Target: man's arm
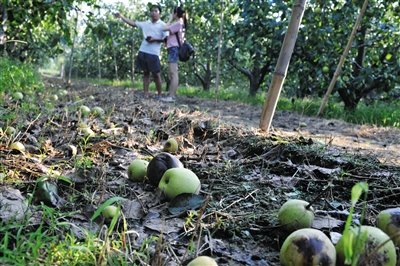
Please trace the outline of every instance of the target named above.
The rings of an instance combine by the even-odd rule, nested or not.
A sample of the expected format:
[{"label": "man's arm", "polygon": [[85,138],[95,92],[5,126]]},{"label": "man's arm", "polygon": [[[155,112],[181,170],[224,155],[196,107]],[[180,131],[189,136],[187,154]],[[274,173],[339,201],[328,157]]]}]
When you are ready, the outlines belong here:
[{"label": "man's arm", "polygon": [[115,15],[114,16],[117,18],[121,18],[121,20],[130,25],[134,27],[136,26],[136,25],[135,21],[133,21],[125,17],[121,14],[118,12],[113,14]]}]

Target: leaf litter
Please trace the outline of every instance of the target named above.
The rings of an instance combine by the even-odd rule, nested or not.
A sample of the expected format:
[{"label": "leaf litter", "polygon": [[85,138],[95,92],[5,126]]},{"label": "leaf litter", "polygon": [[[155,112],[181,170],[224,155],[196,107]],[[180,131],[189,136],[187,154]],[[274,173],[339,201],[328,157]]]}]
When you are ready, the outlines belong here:
[{"label": "leaf litter", "polygon": [[[93,224],[90,219],[103,202],[114,197],[122,198],[121,205],[127,224],[127,234],[138,248],[152,235],[160,236],[159,242],[150,247],[154,265],[178,265],[186,262],[197,254],[208,255],[216,258],[219,265],[279,265],[279,249],[286,235],[277,223],[277,212],[286,199],[297,198],[312,202],[317,215],[313,227],[322,230],[329,236],[341,232],[349,210],[351,186],[360,181],[367,181],[371,190],[367,201],[366,224],[374,224],[377,212],[387,207],[399,205],[400,166],[394,150],[387,151],[387,159],[379,149],[355,148],[348,146],[350,136],[357,142],[362,137],[364,142],[371,135],[371,144],[378,139],[376,132],[383,132],[391,145],[399,145],[395,130],[361,127],[358,135],[352,129],[335,127],[343,122],[301,117],[291,114],[277,112],[272,133],[268,135],[257,130],[254,122],[258,117],[258,108],[230,102],[205,100],[181,96],[175,104],[167,104],[151,99],[143,99],[141,92],[119,87],[100,86],[76,81],[69,89],[69,95],[57,105],[51,113],[23,123],[18,138],[30,147],[26,153],[10,152],[3,140],[0,146],[1,167],[8,170],[1,177],[0,211],[2,221],[21,217],[21,213],[35,209],[37,204],[25,205],[25,198],[36,190],[36,181],[42,179],[49,180],[44,187],[49,189],[48,204],[74,215],[64,217],[72,225],[71,231],[78,239],[85,236],[84,230],[100,234],[103,220],[97,218]],[[199,196],[168,202],[148,182],[134,183],[128,179],[127,169],[132,160],[141,157],[149,160],[162,149],[164,141],[174,136],[181,145],[176,155],[186,167],[196,173],[202,184]],[[99,106],[105,110],[105,116],[81,117],[78,110],[81,103],[92,107]],[[58,79],[48,79],[49,88],[61,89],[64,85]],[[89,137],[79,129],[89,127],[94,133]],[[337,138],[347,139],[345,145],[335,142]],[[187,252],[195,244],[195,253]],[[363,206],[359,206],[355,221]]]}]

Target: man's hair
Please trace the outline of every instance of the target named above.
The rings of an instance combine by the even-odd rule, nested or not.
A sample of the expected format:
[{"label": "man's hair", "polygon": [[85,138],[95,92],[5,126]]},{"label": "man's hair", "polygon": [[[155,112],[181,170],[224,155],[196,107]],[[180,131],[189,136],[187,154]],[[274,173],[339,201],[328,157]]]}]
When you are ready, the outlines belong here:
[{"label": "man's hair", "polygon": [[149,9],[152,10],[153,8],[157,8],[161,14],[162,11],[161,6],[157,4],[149,4]]}]

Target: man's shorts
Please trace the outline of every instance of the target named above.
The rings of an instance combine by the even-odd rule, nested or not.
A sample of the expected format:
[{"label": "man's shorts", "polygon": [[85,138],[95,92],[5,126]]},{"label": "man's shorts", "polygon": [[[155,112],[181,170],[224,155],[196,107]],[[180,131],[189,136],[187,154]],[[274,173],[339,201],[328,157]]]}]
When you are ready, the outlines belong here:
[{"label": "man's shorts", "polygon": [[152,73],[156,74],[161,72],[161,66],[159,56],[142,52],[139,51],[138,55],[137,56],[135,65],[136,71],[138,71],[146,73]]},{"label": "man's shorts", "polygon": [[168,63],[178,63],[178,59],[179,57],[178,52],[179,54],[179,48],[175,46],[176,47],[172,47],[168,48]]}]

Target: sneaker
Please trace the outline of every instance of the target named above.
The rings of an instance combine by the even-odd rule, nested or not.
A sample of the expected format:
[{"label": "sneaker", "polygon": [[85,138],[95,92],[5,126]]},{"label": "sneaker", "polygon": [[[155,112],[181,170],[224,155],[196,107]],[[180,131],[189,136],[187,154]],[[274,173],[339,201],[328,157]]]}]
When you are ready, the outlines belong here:
[{"label": "sneaker", "polygon": [[175,102],[175,97],[168,96],[168,97],[161,98],[161,101],[166,102]]}]

